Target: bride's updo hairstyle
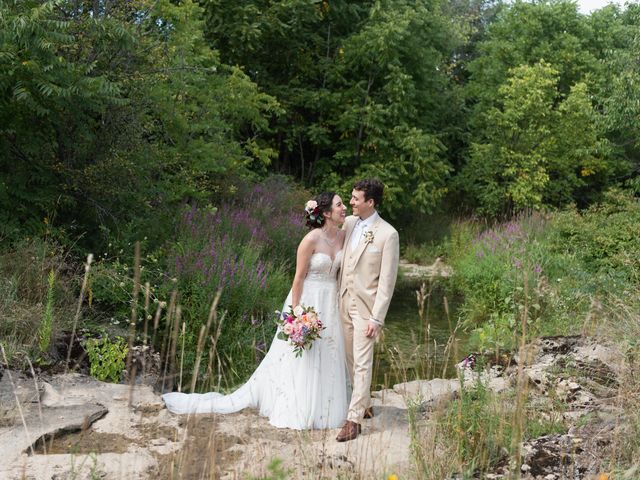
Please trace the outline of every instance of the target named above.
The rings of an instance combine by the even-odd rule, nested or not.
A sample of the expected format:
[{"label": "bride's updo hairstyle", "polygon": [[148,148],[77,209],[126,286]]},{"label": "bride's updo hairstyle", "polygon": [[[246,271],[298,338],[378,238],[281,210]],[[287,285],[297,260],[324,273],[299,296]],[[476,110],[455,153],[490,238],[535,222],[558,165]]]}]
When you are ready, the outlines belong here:
[{"label": "bride's updo hairstyle", "polygon": [[306,225],[311,229],[323,227],[325,221],[324,213],[331,211],[334,198],[336,194],[335,192],[322,192],[313,199],[307,202],[305,206],[305,213]]}]

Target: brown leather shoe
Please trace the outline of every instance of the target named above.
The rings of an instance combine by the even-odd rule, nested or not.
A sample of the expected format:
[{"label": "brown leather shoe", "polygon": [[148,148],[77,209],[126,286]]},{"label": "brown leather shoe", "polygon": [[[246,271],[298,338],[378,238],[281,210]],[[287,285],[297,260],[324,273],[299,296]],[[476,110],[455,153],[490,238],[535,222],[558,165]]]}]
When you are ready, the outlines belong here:
[{"label": "brown leather shoe", "polygon": [[364,419],[370,419],[374,417],[373,407],[369,407],[365,410],[364,415]]},{"label": "brown leather shoe", "polygon": [[357,423],[347,420],[336,438],[337,442],[343,442],[352,440],[356,438],[361,432],[361,425]]}]

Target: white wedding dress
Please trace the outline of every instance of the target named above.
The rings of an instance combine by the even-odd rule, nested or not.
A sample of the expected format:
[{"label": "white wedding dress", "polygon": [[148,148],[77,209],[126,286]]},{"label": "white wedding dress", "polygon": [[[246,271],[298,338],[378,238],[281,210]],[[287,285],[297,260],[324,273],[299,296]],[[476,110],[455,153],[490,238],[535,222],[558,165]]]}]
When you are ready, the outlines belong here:
[{"label": "white wedding dress", "polygon": [[[325,253],[315,253],[311,256],[308,272],[304,282],[300,303],[315,308],[326,328],[321,331],[321,338],[315,340],[310,349],[304,351],[301,357],[296,357],[291,344],[275,337],[264,359],[246,383],[228,396],[213,392],[202,394],[169,393],[162,396],[167,408],[174,413],[233,413],[248,407],[257,408],[260,414],[269,418],[270,423],[276,427],[296,429],[314,429],[337,428],[343,424],[348,409],[347,375],[344,343],[338,308],[337,272],[341,262],[342,250],[333,259]],[[283,305],[287,310],[292,300],[291,291]]]}]

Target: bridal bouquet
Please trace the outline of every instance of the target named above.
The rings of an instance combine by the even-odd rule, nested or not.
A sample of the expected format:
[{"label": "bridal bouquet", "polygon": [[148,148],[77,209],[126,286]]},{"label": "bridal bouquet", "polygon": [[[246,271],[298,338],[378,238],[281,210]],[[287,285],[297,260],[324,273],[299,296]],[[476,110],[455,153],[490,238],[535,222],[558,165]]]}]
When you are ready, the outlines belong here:
[{"label": "bridal bouquet", "polygon": [[277,337],[282,340],[289,341],[293,346],[296,357],[300,357],[305,349],[310,349],[314,340],[320,337],[320,332],[325,328],[315,309],[312,306],[306,307],[302,305],[294,308],[290,306],[289,310],[285,312],[276,312],[278,316],[276,322],[279,327]]}]

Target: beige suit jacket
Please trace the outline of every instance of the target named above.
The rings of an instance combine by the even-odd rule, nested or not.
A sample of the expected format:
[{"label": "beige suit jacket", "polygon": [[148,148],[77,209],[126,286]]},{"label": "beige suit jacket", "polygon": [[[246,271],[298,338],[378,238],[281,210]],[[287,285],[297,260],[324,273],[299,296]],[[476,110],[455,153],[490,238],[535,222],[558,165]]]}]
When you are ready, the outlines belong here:
[{"label": "beige suit jacket", "polygon": [[345,244],[341,266],[340,281],[340,294],[342,315],[346,315],[345,296],[348,292],[350,297],[355,301],[357,310],[363,319],[372,319],[383,325],[387,313],[397,278],[399,258],[399,239],[398,232],[388,223],[380,217],[370,228],[369,241],[362,239],[355,250],[351,250],[351,236],[358,219],[356,216],[348,216],[345,222]]}]

